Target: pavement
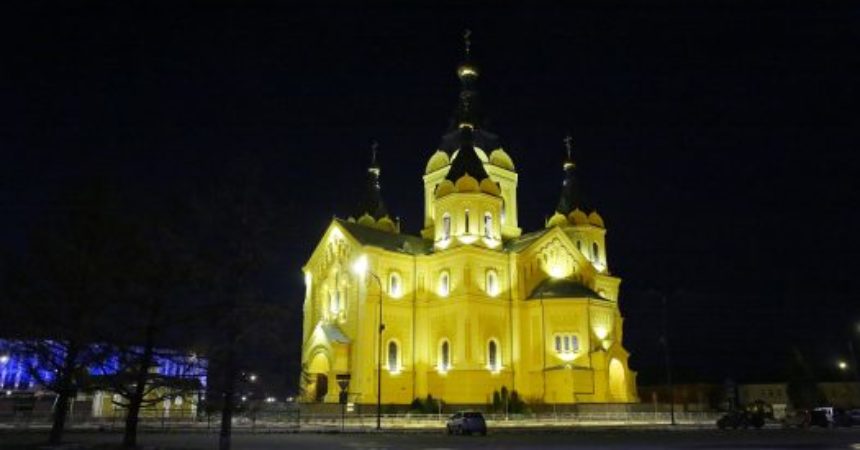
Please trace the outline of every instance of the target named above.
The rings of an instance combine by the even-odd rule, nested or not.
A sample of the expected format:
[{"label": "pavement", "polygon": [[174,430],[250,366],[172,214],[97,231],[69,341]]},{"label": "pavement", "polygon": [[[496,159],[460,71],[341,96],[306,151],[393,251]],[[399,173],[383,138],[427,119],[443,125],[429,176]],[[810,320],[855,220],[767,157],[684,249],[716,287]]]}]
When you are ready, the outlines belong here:
[{"label": "pavement", "polygon": [[[660,429],[622,428],[578,428],[563,430],[491,430],[487,436],[448,436],[441,429],[436,433],[406,433],[402,432],[362,433],[241,433],[234,435],[233,450],[303,449],[314,450],[429,450],[484,449],[514,450],[525,449],[745,449],[860,449],[860,428],[836,429],[777,429],[719,431],[715,429],[667,428]],[[217,449],[218,436],[213,433],[162,433],[146,432],[139,435],[139,442],[144,449],[159,450],[204,450]],[[112,449],[121,439],[121,434],[114,432],[70,432],[62,449]],[[0,433],[0,450],[44,449],[46,435],[41,432],[5,432]]]}]

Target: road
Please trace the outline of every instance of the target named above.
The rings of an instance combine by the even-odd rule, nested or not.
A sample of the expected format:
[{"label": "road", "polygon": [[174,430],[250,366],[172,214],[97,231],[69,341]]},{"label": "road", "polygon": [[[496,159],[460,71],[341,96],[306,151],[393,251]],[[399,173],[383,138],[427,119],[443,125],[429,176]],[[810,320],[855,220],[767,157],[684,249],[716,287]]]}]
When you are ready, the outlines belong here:
[{"label": "road", "polygon": [[[776,429],[727,431],[709,430],[638,430],[632,429],[586,430],[542,432],[537,431],[492,433],[485,437],[475,436],[448,436],[441,433],[341,434],[239,434],[234,437],[234,450],[304,449],[313,450],[400,450],[495,449],[503,450],[534,449],[737,449],[860,449],[860,428],[828,430],[821,429],[799,430]],[[217,436],[213,434],[193,433],[179,433],[163,434],[145,433],[140,436],[140,444],[145,447],[160,449],[217,449]],[[46,435],[39,433],[18,434],[3,431],[0,435],[0,450],[16,450],[42,447]],[[116,433],[69,433],[67,442],[81,444],[79,449],[118,443],[122,436]]]}]

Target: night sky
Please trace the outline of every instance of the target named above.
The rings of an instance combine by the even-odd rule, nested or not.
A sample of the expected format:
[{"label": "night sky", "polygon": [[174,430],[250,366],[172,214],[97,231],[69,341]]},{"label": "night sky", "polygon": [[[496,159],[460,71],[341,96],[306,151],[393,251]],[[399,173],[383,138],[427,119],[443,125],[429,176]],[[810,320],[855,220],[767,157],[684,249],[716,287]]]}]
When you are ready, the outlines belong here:
[{"label": "night sky", "polygon": [[[280,4],[244,2],[156,3],[36,2],[24,10],[3,6],[0,78],[0,246],[22,252],[28,228],[65,206],[57,202],[66,190],[90,178],[108,176],[137,193],[163,192],[221,177],[236,159],[251,158],[265,167],[261,180],[296,226],[291,241],[280,249],[274,295],[282,302],[302,302],[301,268],[333,214],[345,217],[358,202],[372,139],[379,140],[384,198],[407,232],[417,233],[422,224],[422,180],[423,168],[449,124],[460,87],[454,70],[462,58],[462,29],[472,28],[473,56],[482,73],[478,85],[489,130],[499,134],[518,169],[520,221],[525,231],[540,229],[559,198],[564,135],[571,133],[583,189],[606,221],[610,268],[623,279],[621,299],[626,345],[643,384],[663,380],[659,291],[668,295],[671,351],[677,378],[683,381],[780,380],[789,348],[801,349],[820,378],[839,379],[835,361],[849,358],[847,341],[859,338],[858,270],[860,219],[858,194],[860,9],[849,3],[808,2],[807,7],[779,7],[759,2],[653,3],[577,2],[575,9],[545,4],[539,7],[440,5],[408,8],[331,6],[312,9]],[[298,345],[299,317],[283,333]],[[284,370],[297,373],[298,360]]]}]

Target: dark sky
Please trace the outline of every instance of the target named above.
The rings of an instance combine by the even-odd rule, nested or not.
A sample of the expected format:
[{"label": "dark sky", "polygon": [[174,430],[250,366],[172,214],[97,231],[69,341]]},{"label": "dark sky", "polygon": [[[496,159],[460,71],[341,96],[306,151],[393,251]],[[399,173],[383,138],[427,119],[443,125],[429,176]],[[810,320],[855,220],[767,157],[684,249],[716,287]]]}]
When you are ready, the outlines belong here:
[{"label": "dark sky", "polygon": [[91,2],[33,3],[25,11],[4,6],[0,74],[0,244],[19,249],[29,227],[60,206],[56,200],[69,187],[93,177],[109,175],[137,192],[169,190],[191,180],[217,179],[237,157],[251,157],[266,167],[263,180],[299,229],[283,251],[279,296],[285,303],[302,301],[300,269],[333,214],[346,215],[357,201],[372,138],[379,139],[384,197],[407,231],[416,232],[422,223],[422,169],[449,124],[459,87],[454,70],[462,56],[461,30],[473,29],[473,53],[483,75],[478,84],[490,129],[501,136],[519,171],[520,221],[527,230],[538,229],[555,205],[560,187],[564,135],[571,132],[584,189],[606,221],[610,268],[623,279],[621,303],[631,364],[644,382],[660,382],[664,373],[659,349],[660,303],[652,288],[669,294],[672,355],[680,380],[778,379],[792,345],[804,351],[820,376],[834,378],[837,358],[848,358],[847,344],[859,319],[857,261],[860,254],[858,199],[858,94],[860,9],[848,2],[786,7],[754,2],[606,3],[577,2],[576,6],[460,6],[452,4],[420,7],[332,6],[311,9],[272,2],[124,3],[120,7]]}]

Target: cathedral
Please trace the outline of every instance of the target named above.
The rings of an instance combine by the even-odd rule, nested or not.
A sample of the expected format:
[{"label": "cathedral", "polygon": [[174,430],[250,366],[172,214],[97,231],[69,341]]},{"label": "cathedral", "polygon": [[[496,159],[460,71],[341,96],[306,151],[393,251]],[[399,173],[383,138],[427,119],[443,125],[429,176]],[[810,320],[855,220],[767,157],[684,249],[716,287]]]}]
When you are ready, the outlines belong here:
[{"label": "cathedral", "polygon": [[606,227],[602,216],[581,196],[569,139],[559,178],[563,180],[560,198],[544,228],[526,233],[518,226],[516,165],[495,134],[482,127],[477,91],[478,67],[470,61],[467,43],[466,60],[456,70],[462,86],[452,125],[428,160],[424,176],[424,224],[419,236],[405,234],[383,203],[375,149],[361,203],[351,216],[332,220],[303,269],[306,288],[303,302],[302,402],[375,404],[379,394],[384,405],[406,405],[430,395],[450,405],[484,405],[492,403],[494,391],[515,390],[528,404],[624,403],[637,402],[636,375],[628,366],[628,353],[622,345],[623,321],[618,305],[620,279],[611,273],[605,241]]}]

